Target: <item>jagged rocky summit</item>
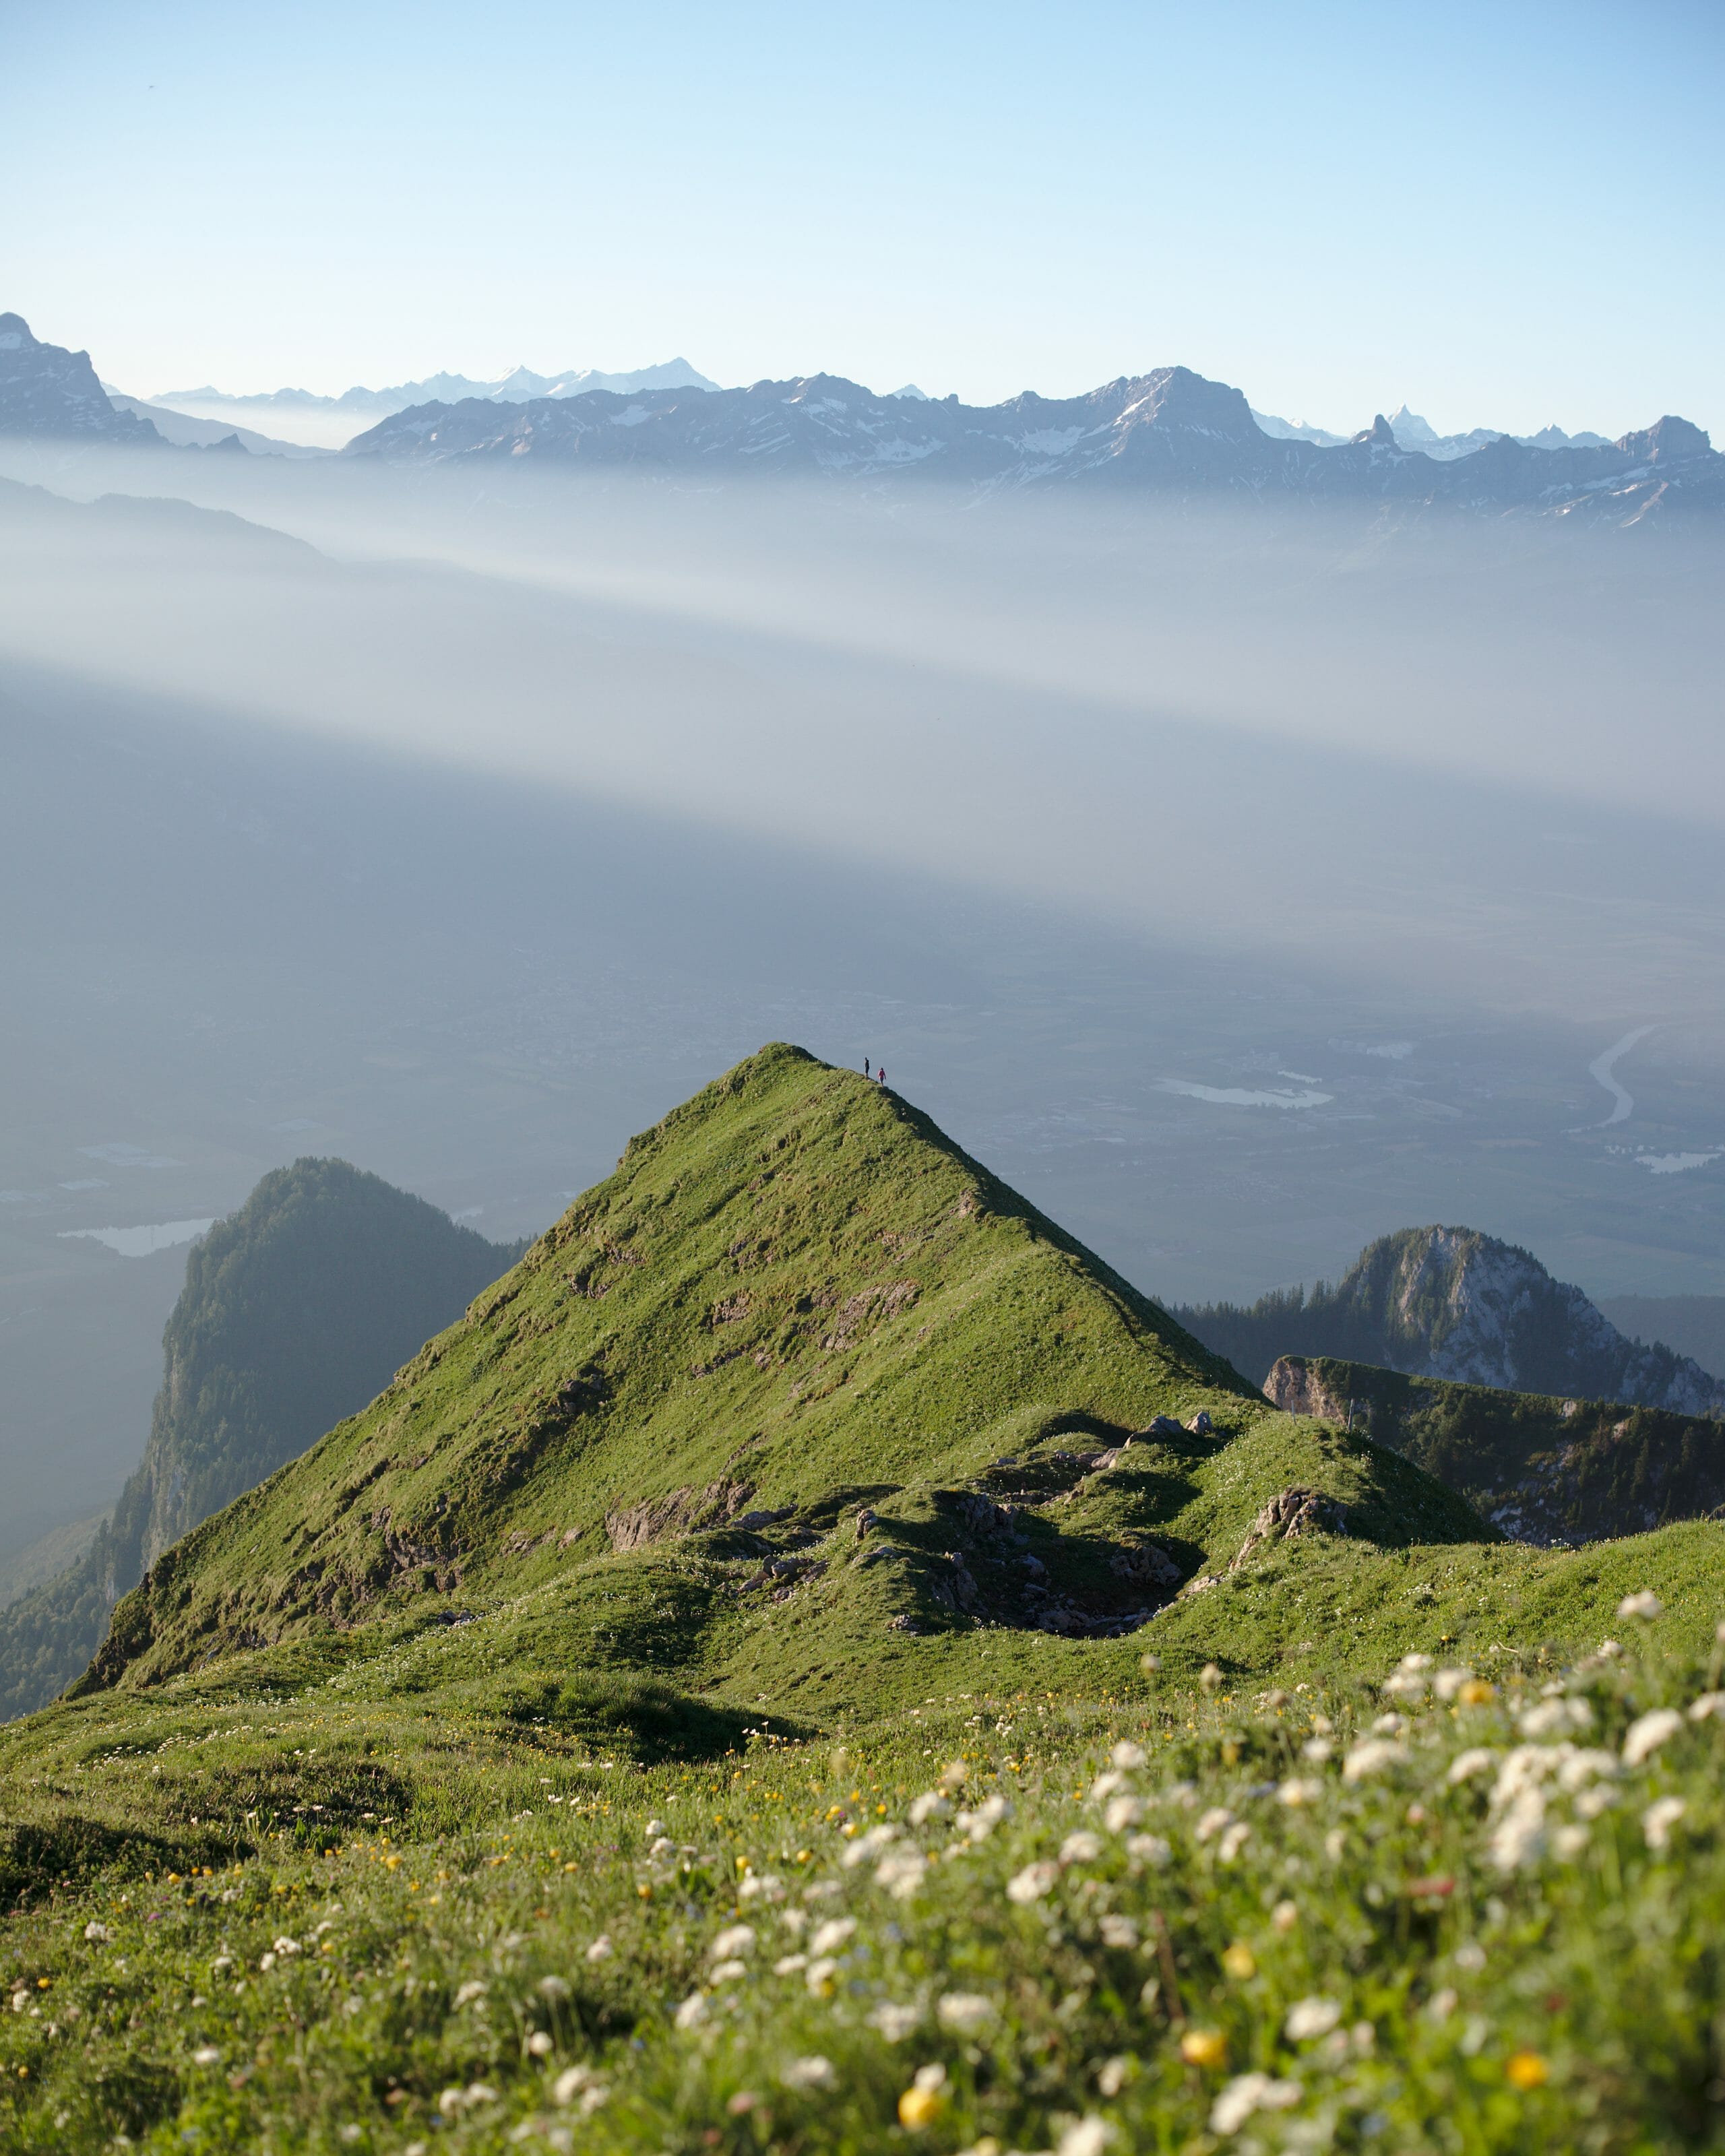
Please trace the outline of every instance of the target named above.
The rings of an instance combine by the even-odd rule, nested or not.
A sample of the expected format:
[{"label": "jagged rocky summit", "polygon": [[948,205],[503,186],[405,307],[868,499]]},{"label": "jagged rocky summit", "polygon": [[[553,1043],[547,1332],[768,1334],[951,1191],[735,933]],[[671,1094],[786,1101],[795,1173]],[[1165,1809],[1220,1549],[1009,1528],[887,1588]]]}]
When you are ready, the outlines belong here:
[{"label": "jagged rocky summit", "polygon": [[158,444],[161,439],[151,423],[114,407],[103,389],[88,354],[38,341],[22,316],[15,313],[0,314],[0,436],[100,441],[130,445]]},{"label": "jagged rocky summit", "polygon": [[1507,1390],[1656,1407],[1684,1416],[1725,1417],[1725,1383],[1666,1347],[1629,1339],[1608,1322],[1579,1287],[1555,1280],[1528,1251],[1467,1228],[1435,1226],[1401,1231],[1370,1244],[1338,1284],[1267,1296],[1247,1308],[1224,1304],[1178,1311],[1183,1323],[1250,1377],[1268,1370],[1281,1356],[1327,1356],[1419,1376]]},{"label": "jagged rocky summit", "polygon": [[346,454],[418,461],[522,458],[665,471],[812,473],[856,479],[933,477],[983,490],[1068,482],[1142,489],[1239,491],[1258,496],[1443,504],[1466,511],[1581,511],[1584,517],[1630,521],[1652,510],[1725,508],[1725,463],[1700,429],[1670,415],[1609,445],[1532,447],[1507,436],[1491,438],[1470,454],[1441,459],[1404,445],[1383,417],[1351,441],[1334,444],[1265,432],[1240,390],[1174,366],[1113,381],[1076,398],[1050,399],[1027,392],[1000,405],[978,408],[947,399],[880,397],[848,380],[824,374],[722,391],[678,388],[533,398],[503,409],[490,397],[419,404],[393,414],[349,443]]}]

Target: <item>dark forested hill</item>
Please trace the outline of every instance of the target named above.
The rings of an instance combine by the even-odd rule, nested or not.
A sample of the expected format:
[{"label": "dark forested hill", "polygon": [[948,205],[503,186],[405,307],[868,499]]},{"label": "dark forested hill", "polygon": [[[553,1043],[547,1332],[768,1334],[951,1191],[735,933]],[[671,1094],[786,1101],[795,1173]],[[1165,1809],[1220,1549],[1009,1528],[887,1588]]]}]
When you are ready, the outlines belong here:
[{"label": "dark forested hill", "polygon": [[217,1224],[189,1253],[185,1286],[164,1332],[165,1370],[141,1462],[90,1549],[72,1566],[0,1613],[0,1717],[14,1717],[46,1702],[85,1667],[100,1644],[112,1606],[178,1537],[264,1478],[379,1392],[398,1367],[520,1256],[520,1245],[495,1245],[424,1202],[339,1160],[305,1158],[264,1178],[240,1210]]},{"label": "dark forested hill", "polygon": [[1337,1422],[1393,1449],[1463,1495],[1511,1538],[1541,1545],[1570,1545],[1644,1532],[1678,1521],[1716,1516],[1725,1505],[1725,1429],[1717,1419],[1613,1402],[1545,1396],[1421,1378],[1344,1360],[1290,1355],[1277,1361],[1264,1388],[1269,1398],[1292,1414]]}]

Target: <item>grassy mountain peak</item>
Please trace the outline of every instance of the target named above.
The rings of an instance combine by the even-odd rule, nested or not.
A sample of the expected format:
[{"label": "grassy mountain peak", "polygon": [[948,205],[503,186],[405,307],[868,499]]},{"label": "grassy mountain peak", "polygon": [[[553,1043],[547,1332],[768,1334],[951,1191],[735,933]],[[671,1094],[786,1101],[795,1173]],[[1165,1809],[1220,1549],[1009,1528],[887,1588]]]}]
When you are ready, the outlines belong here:
[{"label": "grassy mountain peak", "polygon": [[[1465,1540],[1483,1532],[1468,1509],[1386,1453],[1322,1460],[1338,1437],[1304,1439],[1161,1310],[965,1154],[914,1108],[878,1085],[781,1043],[764,1048],[630,1142],[614,1176],[584,1196],[367,1409],[168,1552],[119,1609],[89,1686],[156,1681],[223,1654],[404,1619],[414,1625],[536,1595],[596,1654],[592,1612],[576,1625],[568,1597],[623,1598],[654,1634],[655,1666],[712,1655],[752,1586],[804,1609],[837,1595],[858,1635],[993,1622],[1088,1636],[1128,1626],[1219,1553],[1230,1557],[1276,1488],[1311,1479],[1342,1491],[1384,1539]],[[859,1561],[865,1512],[884,1524]],[[1266,1423],[1285,1427],[1230,1455]]]}]

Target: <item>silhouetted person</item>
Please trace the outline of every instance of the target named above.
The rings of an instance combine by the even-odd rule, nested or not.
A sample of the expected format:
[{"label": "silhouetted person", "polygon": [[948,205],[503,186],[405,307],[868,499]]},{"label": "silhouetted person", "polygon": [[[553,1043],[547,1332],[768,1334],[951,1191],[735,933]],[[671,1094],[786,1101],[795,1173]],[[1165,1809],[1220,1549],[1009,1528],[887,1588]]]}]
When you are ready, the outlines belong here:
[{"label": "silhouetted person", "polygon": [[865,1057],[864,1065],[864,1069],[865,1078],[871,1075],[870,1060]]}]

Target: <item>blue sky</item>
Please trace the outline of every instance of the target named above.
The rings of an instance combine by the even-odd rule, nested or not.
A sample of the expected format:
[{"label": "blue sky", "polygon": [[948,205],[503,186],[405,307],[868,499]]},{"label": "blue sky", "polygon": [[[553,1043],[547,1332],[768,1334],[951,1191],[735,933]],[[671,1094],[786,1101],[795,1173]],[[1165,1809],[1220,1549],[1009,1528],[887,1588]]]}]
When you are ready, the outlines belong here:
[{"label": "blue sky", "polygon": [[1151,5],[620,6],[293,1],[267,9],[183,0],[11,0],[0,9],[0,120],[8,163],[0,226],[0,301],[130,388],[377,385],[434,371],[635,366],[680,353],[722,382],[826,368],[886,390],[906,380],[986,402],[1032,387],[1057,395],[1173,361],[1240,384],[1260,408],[1351,429],[1404,398],[1438,425],[1623,429],[1674,409],[1725,435],[1725,7],[1712,0],[1615,5]]}]

